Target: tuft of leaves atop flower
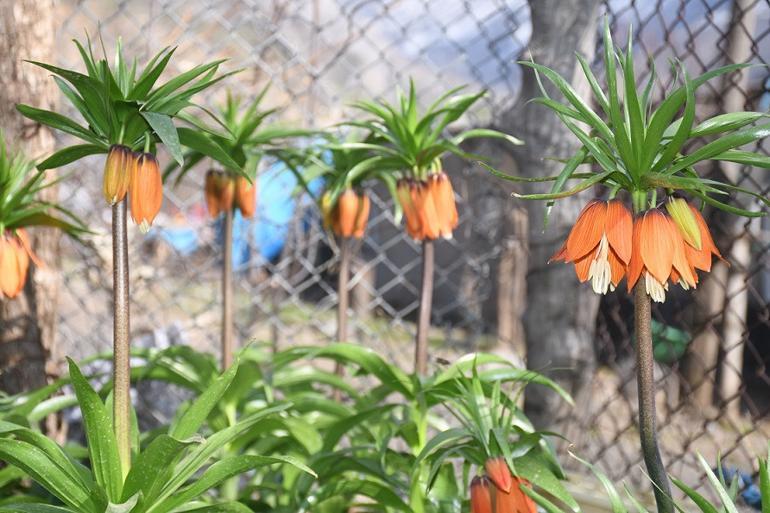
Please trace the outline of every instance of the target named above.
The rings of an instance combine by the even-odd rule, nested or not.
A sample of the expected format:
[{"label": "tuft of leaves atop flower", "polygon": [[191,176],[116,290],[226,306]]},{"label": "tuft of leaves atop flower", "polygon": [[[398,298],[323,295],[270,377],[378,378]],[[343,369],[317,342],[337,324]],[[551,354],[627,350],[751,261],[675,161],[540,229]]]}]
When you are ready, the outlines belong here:
[{"label": "tuft of leaves atop flower", "polygon": [[164,180],[176,172],[175,183],[179,183],[190,169],[207,157],[215,158],[230,173],[242,175],[252,182],[255,178],[258,164],[263,156],[270,154],[280,158],[287,145],[289,139],[311,135],[311,130],[277,126],[266,126],[265,121],[273,114],[277,112],[277,108],[262,109],[262,103],[270,88],[268,83],[252,101],[248,103],[228,92],[226,101],[217,112],[218,118],[213,116],[224,130],[217,130],[207,127],[199,120],[191,116],[184,118],[200,131],[202,140],[208,141],[204,148],[202,141],[200,147],[192,147],[184,153],[184,163],[179,166],[172,165],[164,172]]},{"label": "tuft of leaves atop flower", "polygon": [[470,94],[458,94],[465,86],[451,89],[437,98],[423,113],[419,112],[414,83],[411,79],[408,94],[398,91],[396,105],[381,101],[360,101],[352,106],[372,116],[365,121],[352,121],[344,124],[365,129],[372,134],[369,141],[344,143],[346,148],[353,149],[363,149],[371,151],[372,155],[361,167],[370,167],[401,174],[400,178],[426,179],[429,172],[440,168],[439,158],[448,152],[466,159],[484,160],[482,156],[466,152],[459,147],[462,142],[475,138],[492,138],[501,139],[513,144],[523,144],[518,139],[495,130],[484,128],[475,128],[463,131],[453,136],[447,136],[445,132],[448,126],[459,119],[479,100],[485,96],[486,91]]},{"label": "tuft of leaves atop flower", "polygon": [[[512,181],[553,181],[549,193],[516,195],[521,198],[547,201],[546,220],[555,200],[576,194],[597,184],[602,184],[610,188],[612,198],[620,190],[627,191],[652,207],[655,203],[658,189],[671,193],[678,190],[722,210],[747,217],[760,216],[764,213],[732,206],[717,198],[736,193],[752,196],[765,206],[770,206],[770,200],[762,195],[726,182],[702,177],[695,168],[697,164],[707,161],[727,161],[753,167],[770,168],[770,157],[740,148],[770,136],[770,123],[757,124],[769,115],[761,112],[738,112],[718,115],[696,124],[695,114],[697,89],[712,79],[746,68],[750,64],[734,64],[721,67],[692,79],[680,62],[678,76],[681,84],[668,92],[657,106],[653,106],[651,91],[657,80],[654,65],[643,89],[637,90],[632,45],[633,34],[630,30],[625,51],[614,45],[608,23],[605,19],[603,60],[606,83],[603,89],[585,57],[576,56],[591,89],[598,111],[577,93],[567,81],[552,69],[534,62],[524,61],[519,63],[534,70],[543,96],[532,100],[551,109],[571,132],[580,140],[581,146],[567,162],[558,176],[530,179],[510,176],[486,167],[497,176]],[[548,79],[561,93],[566,101],[558,101],[548,95],[541,81],[542,76]],[[585,164],[592,165],[597,171],[579,172],[578,168]],[[566,183],[573,178],[580,181],[573,187],[566,190]],[[699,144],[691,143],[707,138]]]},{"label": "tuft of leaves atop flower", "polygon": [[176,127],[172,120],[184,115],[181,111],[193,105],[192,97],[236,72],[216,74],[224,59],[200,65],[158,84],[158,80],[166,69],[176,48],[165,48],[152,57],[140,72],[135,58],[130,64],[125,57],[120,39],[117,43],[114,61],[109,63],[102,43],[104,57],[98,60],[94,55],[90,39],[84,44],[74,40],[87,74],[73,70],[61,68],[42,62],[28,61],[53,73],[53,78],[64,96],[80,114],[85,124],[80,123],[63,114],[22,104],[16,107],[25,116],[37,122],[76,137],[84,142],[60,150],[38,165],[41,170],[60,167],[90,155],[107,153],[111,145],[118,144],[127,146],[134,151],[142,149],[155,153],[155,145],[162,142],[178,165],[183,165],[183,147],[193,148],[204,153],[228,166],[238,167],[227,155],[212,151],[208,142],[197,130],[185,127]]},{"label": "tuft of leaves atop flower", "polygon": [[67,209],[56,203],[39,199],[39,193],[56,184],[59,180],[45,181],[45,171],[35,168],[34,163],[26,158],[21,152],[11,152],[0,133],[0,235],[6,231],[33,226],[46,226],[59,229],[76,238],[88,232],[83,222]]}]

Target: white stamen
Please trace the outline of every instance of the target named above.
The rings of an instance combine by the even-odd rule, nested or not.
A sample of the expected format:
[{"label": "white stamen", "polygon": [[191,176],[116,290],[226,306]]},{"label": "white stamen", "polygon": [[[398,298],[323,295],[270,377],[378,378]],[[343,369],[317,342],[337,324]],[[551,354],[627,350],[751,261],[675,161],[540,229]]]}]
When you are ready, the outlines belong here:
[{"label": "white stamen", "polygon": [[645,286],[647,294],[656,302],[661,303],[665,301],[665,294],[668,289],[668,284],[666,283],[662,284],[653,276],[648,272],[645,271]]},{"label": "white stamen", "polygon": [[146,234],[149,230],[151,226],[147,221],[148,220],[142,220],[142,221],[139,226],[140,232],[144,234]]},{"label": "white stamen", "polygon": [[609,246],[607,236],[603,235],[600,241],[597,253],[590,265],[588,275],[591,280],[592,287],[595,292],[601,294],[606,294],[610,287],[614,288],[611,283],[611,269],[608,258],[609,252]]}]

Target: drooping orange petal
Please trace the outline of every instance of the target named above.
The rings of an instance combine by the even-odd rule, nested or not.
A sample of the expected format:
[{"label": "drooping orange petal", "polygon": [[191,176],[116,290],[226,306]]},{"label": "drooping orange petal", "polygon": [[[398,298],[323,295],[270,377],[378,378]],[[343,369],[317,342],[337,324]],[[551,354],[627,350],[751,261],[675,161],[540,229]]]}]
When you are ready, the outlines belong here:
[{"label": "drooping orange petal", "polygon": [[584,256],[596,248],[604,232],[607,209],[607,203],[602,201],[594,200],[587,205],[580,214],[567,239],[566,246],[567,250],[565,256],[567,262],[574,261]]},{"label": "drooping orange petal", "polygon": [[548,263],[554,262],[557,261],[564,261],[566,257],[566,241],[565,241],[560,248],[548,261]]},{"label": "drooping orange petal", "polygon": [[206,204],[210,217],[214,218],[218,216],[221,210],[220,206],[217,179],[213,170],[209,170],[206,174],[204,184],[204,195]]},{"label": "drooping orange petal", "polygon": [[584,283],[588,278],[591,263],[595,256],[596,251],[592,251],[576,260],[574,261],[576,275],[581,283]]},{"label": "drooping orange petal", "polygon": [[359,207],[356,218],[355,229],[353,235],[356,238],[363,238],[368,221],[370,210],[370,198],[365,194],[361,194],[359,197]]},{"label": "drooping orange petal", "polygon": [[433,198],[439,223],[441,236],[445,238],[451,238],[452,232],[458,223],[458,216],[454,194],[449,177],[443,172],[439,172],[441,173],[430,175],[428,183]]},{"label": "drooping orange petal", "polygon": [[644,270],[644,264],[641,255],[641,229],[642,217],[638,217],[634,220],[632,234],[632,251],[630,261],[627,270],[627,288],[630,293]]},{"label": "drooping orange petal", "polygon": [[631,213],[621,201],[617,200],[608,201],[605,225],[605,232],[610,246],[623,263],[627,265],[631,257],[632,243],[633,219]]},{"label": "drooping orange petal", "polygon": [[351,189],[347,189],[339,196],[337,204],[338,220],[338,228],[337,235],[344,237],[348,237],[352,236],[355,230],[356,220],[359,208],[359,199],[357,194]]},{"label": "drooping orange petal", "polygon": [[4,296],[10,298],[14,298],[19,292],[24,283],[21,280],[17,251],[12,241],[7,238],[5,234],[0,234],[0,293]]},{"label": "drooping orange petal", "polygon": [[646,211],[641,221],[640,238],[640,253],[645,267],[660,283],[666,283],[671,273],[675,247],[669,228],[669,222],[665,214],[656,208]]},{"label": "drooping orange petal", "polygon": [[256,209],[256,205],[255,184],[242,176],[238,176],[236,179],[235,188],[235,203],[244,218],[250,218],[254,216]]},{"label": "drooping orange petal", "polygon": [[521,490],[521,486],[531,487],[531,484],[527,481],[516,476],[514,476],[514,489],[520,493],[519,507],[517,510],[518,513],[537,513],[537,507],[533,499],[528,496]]},{"label": "drooping orange petal", "polygon": [[495,513],[537,513],[537,509],[534,503],[519,487],[520,480],[518,478],[508,493],[496,488],[495,499]]},{"label": "drooping orange petal", "polygon": [[492,497],[490,491],[491,485],[488,478],[484,476],[482,477],[477,476],[472,479],[470,487],[470,491],[471,513],[492,513]]},{"label": "drooping orange petal", "polygon": [[485,469],[489,477],[495,485],[498,488],[506,493],[510,492],[513,482],[511,473],[507,463],[504,458],[500,457],[488,459],[485,463]]},{"label": "drooping orange petal", "polygon": [[413,198],[412,185],[408,180],[399,180],[397,187],[397,195],[404,214],[405,222],[408,235],[417,241],[420,234],[420,224]]},{"label": "drooping orange petal", "polygon": [[610,247],[610,251],[608,253],[608,260],[610,265],[611,275],[611,282],[615,288],[617,287],[624,275],[626,271],[626,265],[620,258],[612,247]]},{"label": "drooping orange petal", "polygon": [[[712,238],[709,228],[705,220],[697,208],[692,205],[689,205],[692,211],[701,233],[701,249],[709,252],[721,259],[724,260]],[[709,257],[708,269],[701,269],[709,272],[711,263]]]},{"label": "drooping orange petal", "polygon": [[433,196],[430,192],[428,185],[424,182],[417,183],[417,197],[416,208],[420,221],[423,237],[432,240],[437,239],[440,235],[440,228],[439,221],[434,201]]},{"label": "drooping orange petal", "polygon": [[668,219],[670,238],[673,242],[674,248],[672,264],[673,267],[671,275],[675,271],[689,287],[695,287],[697,284],[697,280],[695,277],[690,265],[687,260],[685,250],[685,244],[683,236],[675,223],[670,217]]},{"label": "drooping orange petal", "polygon": [[17,266],[18,268],[18,282],[16,290],[12,297],[18,295],[23,289],[26,279],[29,266],[29,254],[18,239],[11,242],[15,246]]}]

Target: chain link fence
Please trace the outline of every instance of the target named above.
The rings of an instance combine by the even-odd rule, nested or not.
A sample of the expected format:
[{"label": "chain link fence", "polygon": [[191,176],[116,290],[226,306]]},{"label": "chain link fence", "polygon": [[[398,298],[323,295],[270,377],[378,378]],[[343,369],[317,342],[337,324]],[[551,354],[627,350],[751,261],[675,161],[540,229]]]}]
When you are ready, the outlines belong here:
[{"label": "chain link fence", "polygon": [[[119,34],[128,53],[143,59],[163,45],[177,46],[176,70],[219,58],[229,58],[225,68],[244,70],[226,81],[234,93],[250,97],[270,81],[268,104],[281,108],[276,122],[320,129],[346,118],[352,100],[391,96],[413,76],[424,102],[450,87],[465,84],[490,92],[465,123],[479,126],[494,125],[500,114],[516,103],[522,70],[514,63],[525,51],[532,29],[526,0],[232,0],[61,0],[58,5],[57,65],[78,66],[78,55],[69,40],[87,33],[110,49]],[[715,463],[719,451],[728,463],[751,472],[754,458],[767,450],[770,427],[770,229],[767,220],[733,222],[713,214],[717,243],[732,266],[716,265],[711,281],[693,294],[676,293],[655,313],[662,329],[658,337],[661,441],[670,472],[692,483],[701,477],[694,457],[698,450]],[[255,220],[235,219],[235,316],[239,341],[262,340],[282,346],[333,340],[335,326],[337,248],[320,227],[318,215],[309,199],[292,199],[295,184],[276,162],[264,162],[259,179],[260,203]],[[207,218],[202,198],[203,169],[191,173],[178,187],[166,187],[163,210],[149,236],[130,233],[132,334],[135,346],[185,344],[216,353],[219,337],[221,254],[218,223]],[[460,199],[460,225],[453,240],[439,243],[432,333],[433,366],[467,351],[496,349],[514,355],[510,342],[501,344],[497,289],[504,259],[520,241],[507,239],[502,227],[517,204],[477,167],[448,162]],[[692,76],[733,60],[770,63],[770,0],[607,0],[599,10],[608,14],[617,40],[622,41],[633,25],[641,80],[653,61],[664,84],[672,83],[667,59],[681,59]],[[626,295],[614,292],[602,300],[594,345],[599,365],[591,384],[577,396],[578,407],[558,423],[578,454],[599,464],[613,478],[644,486],[635,420],[635,379],[629,322],[632,308]],[[375,190],[369,233],[358,247],[352,280],[352,339],[375,348],[409,369],[418,301],[419,249],[394,222],[388,195]],[[92,208],[100,203],[101,161],[95,158],[70,169],[74,176],[61,184],[62,199],[99,233],[84,246],[63,242],[58,352],[82,358],[111,348],[111,263],[108,208]],[[711,83],[699,90],[698,114],[709,115],[721,110],[769,110],[768,70],[753,67],[742,82]],[[713,173],[727,173],[737,184],[769,193],[768,172],[713,168]],[[199,101],[211,107],[225,99],[220,87]]]}]

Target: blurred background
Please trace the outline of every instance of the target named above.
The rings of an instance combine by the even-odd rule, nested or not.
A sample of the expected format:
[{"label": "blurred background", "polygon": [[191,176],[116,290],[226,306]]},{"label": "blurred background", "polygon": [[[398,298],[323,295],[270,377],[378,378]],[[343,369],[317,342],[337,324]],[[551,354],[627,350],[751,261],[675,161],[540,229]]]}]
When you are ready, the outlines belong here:
[{"label": "blurred background", "polygon": [[[458,125],[495,127],[525,140],[527,145],[513,150],[486,143],[472,147],[508,173],[537,177],[559,173],[559,159],[575,150],[575,141],[546,110],[527,101],[538,94],[535,82],[515,61],[531,57],[569,77],[576,77],[575,50],[597,63],[601,50],[599,27],[606,13],[616,41],[625,41],[631,27],[640,84],[654,67],[660,81],[656,96],[673,83],[670,60],[682,60],[691,76],[731,62],[770,62],[770,0],[473,0],[59,0],[52,4],[55,33],[42,35],[34,52],[50,52],[43,60],[65,67],[80,67],[79,57],[71,39],[90,35],[97,49],[112,48],[120,35],[127,53],[143,61],[164,46],[177,46],[173,72],[225,57],[224,70],[243,69],[198,102],[209,108],[223,101],[227,90],[249,99],[271,82],[265,105],[280,108],[272,121],[283,126],[326,128],[353,114],[347,104],[358,99],[390,99],[413,78],[424,106],[453,85],[488,90],[487,98]],[[461,164],[449,158],[444,162],[459,197],[460,225],[453,240],[438,242],[430,364],[434,369],[468,351],[494,351],[554,377],[575,396],[574,409],[543,390],[527,389],[527,412],[540,425],[565,434],[564,447],[597,464],[614,479],[645,487],[635,423],[635,371],[631,341],[631,304],[624,288],[600,298],[578,283],[570,266],[545,265],[585,202],[601,190],[558,203],[548,229],[543,231],[543,203],[524,203],[509,197],[514,187],[487,174],[479,165]],[[672,289],[665,304],[656,306],[655,357],[662,452],[669,472],[690,484],[702,479],[694,456],[699,452],[715,465],[719,452],[727,465],[753,472],[753,459],[767,451],[770,416],[770,221],[735,220],[707,210],[717,244],[731,265],[718,263],[694,293]],[[296,195],[296,183],[281,165],[265,159],[258,178],[258,211],[255,220],[235,219],[236,337],[242,345],[254,340],[279,346],[326,343],[335,337],[337,247],[321,227],[313,201]],[[178,186],[166,185],[163,209],[149,234],[130,231],[132,343],[139,348],[187,344],[204,351],[218,351],[221,260],[218,223],[207,218],[203,196],[203,165]],[[71,176],[59,184],[59,198],[97,232],[84,246],[62,239],[59,254],[48,260],[61,272],[37,271],[35,284],[54,291],[35,305],[53,313],[36,328],[22,328],[14,345],[2,344],[0,388],[12,391],[32,386],[28,367],[36,361],[49,377],[59,374],[65,354],[80,359],[112,349],[110,212],[101,199],[102,156],[59,171]],[[352,280],[353,340],[378,350],[410,370],[420,271],[419,248],[394,221],[388,194],[374,190],[370,230],[358,248]],[[767,111],[770,106],[770,71],[759,66],[705,84],[697,93],[699,116],[738,110]],[[736,184],[769,194],[770,171],[726,164],[699,171],[724,175]],[[165,414],[155,404],[139,405],[146,416]],[[54,102],[52,96],[33,98],[26,103]],[[564,464],[583,471],[565,455]]]}]

